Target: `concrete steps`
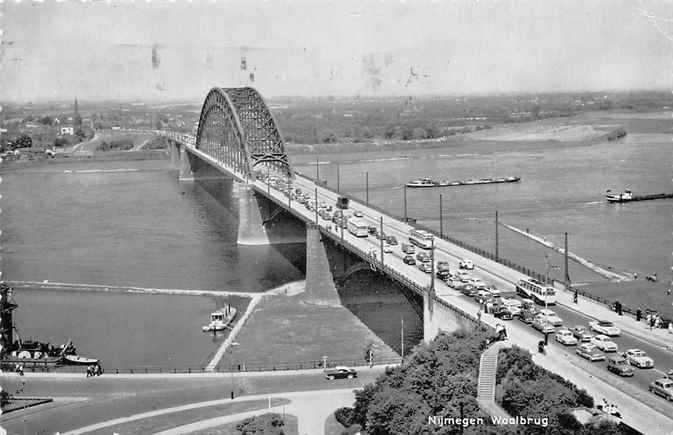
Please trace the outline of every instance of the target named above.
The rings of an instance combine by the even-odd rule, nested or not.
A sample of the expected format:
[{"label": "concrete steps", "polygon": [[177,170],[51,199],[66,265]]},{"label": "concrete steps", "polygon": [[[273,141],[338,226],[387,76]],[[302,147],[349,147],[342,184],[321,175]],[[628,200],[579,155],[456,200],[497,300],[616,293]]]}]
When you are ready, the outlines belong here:
[{"label": "concrete steps", "polygon": [[509,343],[500,341],[493,344],[483,352],[480,359],[477,392],[477,401],[485,412],[492,416],[509,417],[509,415],[496,403],[495,398],[496,376],[498,360],[498,354],[501,349],[505,347],[510,347]]}]

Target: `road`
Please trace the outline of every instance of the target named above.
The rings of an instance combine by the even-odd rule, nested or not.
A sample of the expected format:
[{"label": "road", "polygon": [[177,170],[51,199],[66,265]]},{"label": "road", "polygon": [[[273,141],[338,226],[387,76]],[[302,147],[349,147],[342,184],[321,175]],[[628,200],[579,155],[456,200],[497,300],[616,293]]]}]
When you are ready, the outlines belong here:
[{"label": "road", "polygon": [[[673,415],[673,406],[660,397],[652,395],[647,391],[648,385],[654,380],[663,376],[667,370],[673,369],[673,355],[670,351],[624,332],[620,337],[615,338],[620,353],[631,348],[641,348],[655,360],[655,369],[636,369],[636,374],[631,378],[621,378],[607,371],[605,361],[592,363],[593,369],[587,369],[594,375],[598,374],[596,369],[604,372],[609,382],[611,376],[618,385],[631,385],[661,404],[657,407]],[[505,295],[514,295],[515,283],[525,275],[435,237],[435,262],[448,261],[452,270],[457,270],[459,261],[464,258],[472,260],[475,265],[475,270],[469,272],[475,276],[503,291]],[[399,243],[391,253],[384,253],[384,263],[403,273],[409,278],[423,286],[430,286],[431,275],[421,271],[415,266],[403,264],[404,254],[401,250],[401,243],[407,241],[411,226],[384,216],[383,231],[388,235],[394,235]],[[472,313],[477,313],[479,305],[475,300],[451,288],[439,279],[435,279],[435,288],[437,296]],[[589,322],[597,319],[560,305],[551,308],[564,320],[564,325],[571,328],[577,325],[589,326]],[[365,252],[374,251],[379,258],[381,241],[373,237],[355,237],[344,229],[343,238]],[[379,230],[380,224],[381,212],[351,199],[350,209],[361,211],[368,222]],[[561,353],[580,366],[586,367],[586,360],[575,355],[575,347],[566,347],[557,342],[550,336],[551,347]],[[316,186],[311,180],[297,175],[294,185],[314,199]],[[335,206],[338,194],[319,187],[317,200]],[[307,219],[315,221],[315,211],[311,211],[294,200],[291,207]],[[322,227],[332,224],[332,230],[340,237],[342,232],[331,222],[318,217],[318,224]],[[529,334],[542,338],[541,333],[516,319],[507,324],[514,322],[526,327]],[[272,188],[270,194],[280,198],[286,198],[281,192]],[[260,189],[267,190],[268,186],[259,179],[256,183]]]}]

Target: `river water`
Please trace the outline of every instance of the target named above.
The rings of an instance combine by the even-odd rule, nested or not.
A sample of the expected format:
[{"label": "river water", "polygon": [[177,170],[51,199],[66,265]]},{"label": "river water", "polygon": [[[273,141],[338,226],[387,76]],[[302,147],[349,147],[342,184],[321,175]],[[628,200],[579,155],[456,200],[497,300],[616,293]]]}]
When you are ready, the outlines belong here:
[{"label": "river water", "polygon": [[[429,226],[439,229],[438,195],[443,194],[445,233],[492,251],[494,243],[494,211],[499,210],[500,221],[541,235],[562,247],[562,232],[570,234],[570,250],[599,264],[641,275],[656,272],[663,282],[670,280],[673,201],[667,200],[610,205],[603,202],[604,190],[630,188],[637,193],[670,192],[673,157],[669,120],[660,116],[627,116],[616,114],[587,114],[570,122],[601,125],[623,124],[629,133],[624,140],[586,145],[543,142],[455,141],[423,150],[320,154],[320,176],[336,187],[336,163],[340,163],[341,189],[352,196],[364,198],[365,171],[369,173],[369,202],[402,216],[403,182],[421,176],[453,180],[494,176],[521,175],[521,183],[408,190],[408,215]],[[214,187],[222,193],[215,199],[197,183],[179,183],[167,160],[141,161],[88,161],[36,164],[21,170],[5,170],[2,174],[2,269],[4,280],[52,281],[164,288],[231,290],[257,292],[302,278],[302,246],[284,248],[282,253],[272,246],[239,247],[236,243],[237,199],[226,184]],[[27,291],[17,297],[21,309],[16,318],[25,334],[53,340],[71,338],[84,353],[93,353],[119,366],[130,365],[197,366],[204,363],[220,342],[198,332],[211,310],[222,303],[214,299],[167,296],[102,295]],[[544,273],[544,249],[501,227],[500,255]],[[368,323],[394,343],[399,336],[399,307],[378,304]],[[640,285],[638,292],[621,292],[622,300],[673,312],[661,285]],[[605,281],[600,276],[571,262],[570,273],[573,282],[585,283],[588,290]],[[295,154],[290,157],[297,169],[314,174],[316,154]],[[408,346],[421,337],[421,325],[408,319]],[[174,349],[177,341],[192,343],[177,356]],[[561,256],[551,254],[548,263],[562,267]],[[395,318],[395,326],[386,331],[385,318]],[[561,278],[562,268],[550,268],[550,275]],[[125,345],[141,350],[123,353]]]}]

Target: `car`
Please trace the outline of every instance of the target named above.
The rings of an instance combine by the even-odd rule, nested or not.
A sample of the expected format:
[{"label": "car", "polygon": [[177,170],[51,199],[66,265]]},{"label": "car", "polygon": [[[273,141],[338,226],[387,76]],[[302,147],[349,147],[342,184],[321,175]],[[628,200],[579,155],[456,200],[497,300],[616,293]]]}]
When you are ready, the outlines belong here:
[{"label": "car", "polygon": [[577,355],[588,360],[592,362],[605,360],[605,355],[599,351],[597,347],[590,343],[583,343],[578,346],[576,350]]},{"label": "car", "polygon": [[503,306],[507,307],[514,316],[518,316],[521,312],[521,306],[520,302],[516,299],[508,298],[503,298],[502,301]]},{"label": "car", "polygon": [[347,378],[350,379],[357,377],[357,373],[355,369],[349,367],[343,366],[337,366],[337,367],[325,369],[324,371],[326,378],[330,380]]},{"label": "car", "polygon": [[634,376],[635,371],[627,361],[624,357],[614,356],[607,360],[607,370],[617,374],[623,377]]},{"label": "car", "polygon": [[648,356],[645,352],[639,349],[629,349],[623,353],[623,356],[627,361],[630,365],[640,368],[654,368],[654,362],[652,358]]},{"label": "car", "polygon": [[661,396],[670,401],[673,401],[673,380],[666,378],[662,378],[656,380],[650,384],[648,388],[650,392]]},{"label": "car", "polygon": [[521,298],[521,303],[522,309],[537,309],[535,302],[532,300],[527,298],[523,298],[522,300]]},{"label": "car", "polygon": [[478,292],[478,290],[469,284],[460,283],[462,287],[459,290],[464,294],[469,297],[476,297]]},{"label": "car", "polygon": [[415,258],[411,255],[406,255],[403,260],[404,263],[408,265],[415,265],[416,263],[416,262]]},{"label": "car", "polygon": [[415,249],[414,245],[403,243],[402,242],[401,248],[402,252],[403,252],[407,254],[413,254],[415,253]]},{"label": "car", "polygon": [[591,343],[597,347],[604,352],[617,352],[618,348],[616,343],[612,342],[608,336],[598,334],[592,338]]},{"label": "car", "polygon": [[383,252],[386,253],[392,253],[393,251],[392,247],[388,244],[384,244],[383,248]]},{"label": "car", "polygon": [[436,274],[438,278],[443,279],[449,276],[450,272],[449,267],[449,263],[445,261],[439,261],[436,266],[436,270],[437,270]]},{"label": "car", "polygon": [[371,235],[377,235],[378,233],[378,232],[377,228],[373,226],[369,226],[368,229],[368,233]]},{"label": "car", "polygon": [[621,333],[620,329],[613,324],[612,322],[604,320],[599,320],[597,321],[593,321],[589,323],[591,330],[599,334],[605,335],[611,337],[619,336]]},{"label": "car", "polygon": [[555,329],[550,323],[546,321],[544,317],[543,317],[538,314],[533,320],[532,322],[532,326],[533,328],[538,330],[543,333],[552,333],[556,330]]},{"label": "car", "polygon": [[581,342],[584,343],[586,342],[590,342],[593,336],[586,327],[579,325],[577,325],[572,329],[573,335],[576,338]]},{"label": "car", "polygon": [[418,266],[418,269],[426,273],[430,273],[432,272],[432,268],[429,262],[419,262],[417,268]]},{"label": "car", "polygon": [[416,257],[417,261],[419,261],[425,263],[429,263],[431,260],[430,255],[423,251],[421,251],[417,253]]},{"label": "car", "polygon": [[493,314],[496,318],[499,318],[503,320],[512,320],[514,316],[513,315],[511,311],[506,307],[501,305],[499,305],[494,309]]},{"label": "car", "polygon": [[[487,291],[485,290],[478,290],[476,297],[478,301],[483,301],[485,302],[493,296]],[[469,283],[464,283],[467,285],[472,285]]]},{"label": "car", "polygon": [[560,329],[556,332],[555,336],[555,340],[560,343],[567,346],[573,346],[578,344],[578,340],[574,337],[572,331],[565,329]]},{"label": "car", "polygon": [[362,217],[364,216],[362,212],[358,210],[354,210],[353,213],[355,217]]},{"label": "car", "polygon": [[537,315],[537,312],[533,309],[522,309],[518,316],[518,319],[527,324],[532,324],[535,319]]},{"label": "car", "polygon": [[553,311],[549,309],[542,309],[539,311],[539,315],[543,317],[545,321],[556,327],[558,326],[562,326],[563,324],[563,320]]},{"label": "car", "polygon": [[395,236],[391,235],[388,235],[386,241],[387,239],[387,243],[391,245],[397,245],[398,243],[398,242]]},{"label": "car", "polygon": [[470,283],[478,289],[487,289],[488,287],[486,283],[482,280],[478,278],[472,278],[471,282]]},{"label": "car", "polygon": [[459,268],[461,269],[472,270],[474,269],[474,265],[472,261],[468,259],[462,259],[459,263]]}]

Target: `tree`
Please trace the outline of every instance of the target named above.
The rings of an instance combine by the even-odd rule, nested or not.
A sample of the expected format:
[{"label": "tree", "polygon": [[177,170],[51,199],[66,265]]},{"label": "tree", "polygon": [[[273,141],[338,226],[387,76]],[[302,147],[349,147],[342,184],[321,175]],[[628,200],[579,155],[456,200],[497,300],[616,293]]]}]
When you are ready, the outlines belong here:
[{"label": "tree", "polygon": [[413,129],[412,134],[412,138],[418,140],[427,138],[427,134],[426,130],[420,127],[417,127]]},{"label": "tree", "polygon": [[320,141],[323,143],[336,143],[338,142],[338,138],[336,134],[331,130],[324,130],[323,132],[322,130],[320,137]]},{"label": "tree", "polygon": [[270,413],[248,418],[236,425],[236,429],[243,435],[280,435],[284,434],[283,428],[284,424],[282,417],[278,414],[273,413]]}]

